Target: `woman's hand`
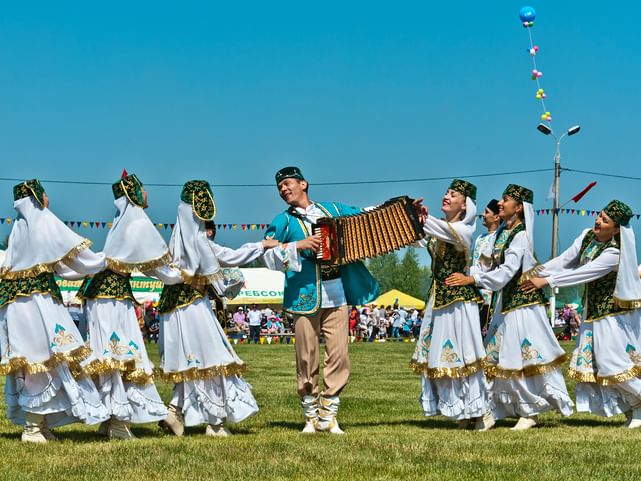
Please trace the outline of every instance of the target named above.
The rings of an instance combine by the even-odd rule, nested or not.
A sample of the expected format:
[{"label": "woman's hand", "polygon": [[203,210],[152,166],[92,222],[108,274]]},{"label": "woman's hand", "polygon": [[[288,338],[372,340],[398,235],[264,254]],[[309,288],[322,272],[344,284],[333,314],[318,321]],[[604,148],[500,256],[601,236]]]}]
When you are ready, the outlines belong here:
[{"label": "woman's hand", "polygon": [[418,198],[413,201],[413,205],[417,215],[419,217],[419,221],[422,225],[423,224],[425,223],[428,217],[428,208],[422,204],[422,203],[424,199],[422,198]]},{"label": "woman's hand", "polygon": [[445,284],[449,286],[463,286],[474,285],[475,281],[474,277],[470,276],[460,273],[454,273],[445,279]]},{"label": "woman's hand", "polygon": [[526,293],[530,293],[549,285],[549,283],[546,278],[540,277],[535,277],[523,282],[519,285],[520,290]]}]

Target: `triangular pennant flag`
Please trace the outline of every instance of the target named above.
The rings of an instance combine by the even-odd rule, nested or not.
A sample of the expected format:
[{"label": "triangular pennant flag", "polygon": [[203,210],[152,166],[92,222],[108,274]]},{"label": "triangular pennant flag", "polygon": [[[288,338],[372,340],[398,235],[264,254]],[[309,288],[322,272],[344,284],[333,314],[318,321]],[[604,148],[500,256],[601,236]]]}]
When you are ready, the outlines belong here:
[{"label": "triangular pennant flag", "polygon": [[11,224],[12,220],[12,219],[8,217],[7,219],[6,217],[6,222],[7,224]]},{"label": "triangular pennant flag", "polygon": [[94,226],[94,222],[89,222],[90,227],[93,228]]},{"label": "triangular pennant flag", "polygon": [[261,229],[265,229],[266,228],[266,224],[261,224]]},{"label": "triangular pennant flag", "polygon": [[5,218],[0,218],[0,224],[4,224],[5,222]]},{"label": "triangular pennant flag", "polygon": [[175,224],[171,223],[170,226],[173,231]]},{"label": "triangular pennant flag", "polygon": [[247,228],[247,225],[246,224],[242,224],[242,229],[244,232]]},{"label": "triangular pennant flag", "polygon": [[234,230],[238,229],[237,228],[237,224],[231,224],[231,228]]},{"label": "triangular pennant flag", "polygon": [[101,224],[102,228],[105,228],[106,226],[106,222],[102,222]]},{"label": "triangular pennant flag", "polygon": [[123,179],[128,176],[128,171],[127,173],[126,169],[123,169],[121,176],[122,180]]},{"label": "triangular pennant flag", "polygon": [[88,227],[89,225],[90,224],[86,221],[82,221],[82,223],[81,223],[83,227]]},{"label": "triangular pennant flag", "polygon": [[574,214],[575,214],[575,209],[571,209],[571,213]]}]

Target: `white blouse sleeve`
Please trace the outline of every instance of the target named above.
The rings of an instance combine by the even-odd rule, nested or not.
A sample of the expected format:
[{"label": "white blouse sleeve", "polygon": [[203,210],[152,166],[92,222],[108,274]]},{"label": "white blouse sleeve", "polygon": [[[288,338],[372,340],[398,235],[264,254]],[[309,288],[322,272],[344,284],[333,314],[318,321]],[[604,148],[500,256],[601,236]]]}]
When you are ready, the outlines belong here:
[{"label": "white blouse sleeve", "polygon": [[184,282],[179,269],[168,265],[163,265],[152,270],[144,271],[144,274],[149,277],[153,277],[158,279],[167,285],[172,285],[179,284]]},{"label": "white blouse sleeve", "polygon": [[589,229],[587,229],[577,238],[575,240],[571,246],[558,256],[550,260],[543,264],[543,270],[540,277],[546,277],[555,273],[556,272],[560,272],[566,269],[578,266],[581,246],[584,237]]},{"label": "white blouse sleeve", "polygon": [[298,251],[296,248],[296,242],[294,241],[265,251],[262,258],[267,268],[274,270],[285,272],[300,272],[302,268],[301,259]]},{"label": "white blouse sleeve", "polygon": [[563,287],[586,283],[596,280],[604,276],[618,268],[619,256],[620,254],[618,249],[614,247],[610,247],[605,249],[596,259],[574,269],[569,269],[559,272],[554,273],[547,277],[548,282],[551,287]]},{"label": "white blouse sleeve", "polygon": [[504,262],[499,266],[492,270],[485,272],[478,272],[474,273],[475,284],[482,288],[494,291],[499,291],[513,279],[521,267],[524,255],[528,246],[528,242],[525,230],[515,235],[505,252]]},{"label": "white blouse sleeve", "polygon": [[89,249],[84,249],[74,257],[60,262],[56,266],[55,271],[58,276],[67,280],[77,280],[87,275],[94,275],[101,271],[106,269],[106,259],[104,253],[95,253]]},{"label": "white blouse sleeve", "polygon": [[448,243],[455,244],[460,244],[460,237],[456,231],[456,224],[442,220],[430,215],[428,215],[427,219],[423,226],[424,233],[429,237],[433,237]]},{"label": "white blouse sleeve", "polygon": [[246,264],[260,257],[264,252],[262,242],[252,243],[248,243],[243,245],[237,249],[233,249],[221,246],[215,243],[210,242],[216,256],[222,267],[235,267]]}]

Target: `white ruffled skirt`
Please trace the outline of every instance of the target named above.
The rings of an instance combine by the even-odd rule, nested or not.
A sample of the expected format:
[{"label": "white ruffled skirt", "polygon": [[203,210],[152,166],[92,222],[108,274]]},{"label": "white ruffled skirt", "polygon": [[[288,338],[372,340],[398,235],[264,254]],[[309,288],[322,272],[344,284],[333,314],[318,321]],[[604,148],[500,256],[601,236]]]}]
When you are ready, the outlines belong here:
[{"label": "white ruffled skirt", "polygon": [[181,408],[185,419],[185,425],[192,426],[204,423],[213,424],[220,424],[226,421],[239,422],[258,412],[258,406],[252,394],[250,385],[240,376],[245,369],[245,365],[235,353],[213,312],[209,299],[205,297],[197,300],[190,304],[160,316],[160,344],[162,377],[175,383],[171,404]]},{"label": "white ruffled skirt", "polygon": [[50,426],[57,426],[80,421],[90,425],[105,421],[109,416],[94,384],[88,375],[86,369],[94,359],[65,307],[53,301],[50,296],[35,293],[27,297],[20,297],[0,310],[0,347],[1,351],[0,372],[7,374],[5,389],[8,419],[17,424],[23,424],[25,411],[45,415]]},{"label": "white ruffled skirt", "polygon": [[480,417],[488,410],[488,397],[487,386],[482,366],[485,355],[480,329],[478,304],[471,302],[456,302],[437,310],[432,309],[433,295],[428,302],[419,337],[412,360],[412,368],[421,375],[421,394],[419,400],[426,416],[441,414],[450,418],[458,420]]},{"label": "white ruffled skirt", "polygon": [[575,392],[576,397],[577,411],[590,413],[601,416],[610,416],[641,408],[641,310],[636,310],[625,314],[610,316],[590,322],[585,322],[581,325],[577,342],[570,364],[569,375],[577,381]]},{"label": "white ruffled skirt", "polygon": [[486,373],[489,380],[490,402],[494,416],[498,419],[509,417],[530,417],[555,409],[565,416],[572,415],[573,407],[560,367],[566,358],[565,352],[560,346],[552,330],[546,315],[545,307],[541,305],[524,306],[502,315],[501,310],[502,303],[499,297],[486,339]]},{"label": "white ruffled skirt", "polygon": [[88,342],[97,359],[89,367],[97,376],[96,384],[103,403],[111,415],[120,420],[135,423],[144,423],[162,420],[167,416],[167,411],[153,382],[153,365],[148,357],[137,319],[134,306],[131,300],[97,299],[86,301],[84,308],[88,327]]}]

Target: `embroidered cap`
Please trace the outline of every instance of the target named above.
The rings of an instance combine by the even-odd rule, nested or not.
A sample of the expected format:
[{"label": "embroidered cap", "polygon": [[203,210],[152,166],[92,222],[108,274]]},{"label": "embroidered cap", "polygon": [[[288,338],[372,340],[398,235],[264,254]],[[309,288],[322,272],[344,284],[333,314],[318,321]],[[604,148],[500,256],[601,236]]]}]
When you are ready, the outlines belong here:
[{"label": "embroidered cap", "polygon": [[470,198],[475,201],[476,199],[477,187],[473,184],[467,181],[460,179],[455,179],[450,183],[449,189],[453,190],[465,196]]},{"label": "embroidered cap", "polygon": [[213,220],[216,214],[216,209],[211,188],[208,182],[204,180],[191,180],[184,184],[181,194],[181,200],[192,205],[192,209],[194,213],[199,219],[204,221]]},{"label": "embroidered cap", "polygon": [[506,188],[503,194],[510,197],[518,202],[522,202],[533,203],[533,193],[530,189],[514,184],[509,184]]},{"label": "embroidered cap", "polygon": [[27,197],[32,196],[38,203],[42,207],[44,207],[44,199],[45,191],[38,179],[32,179],[16,185],[13,188],[14,201]]},{"label": "embroidered cap", "polygon": [[275,178],[277,185],[282,181],[288,178],[292,178],[300,180],[305,180],[299,168],[292,166],[290,167],[285,167],[281,169],[276,173]]},{"label": "embroidered cap", "polygon": [[627,226],[633,214],[631,208],[624,203],[618,200],[611,200],[607,205],[602,211],[616,223],[621,226]]},{"label": "embroidered cap", "polygon": [[125,195],[131,203],[139,206],[140,207],[145,207],[145,202],[142,191],[142,183],[135,174],[131,174],[125,176],[111,186],[115,200]]}]

